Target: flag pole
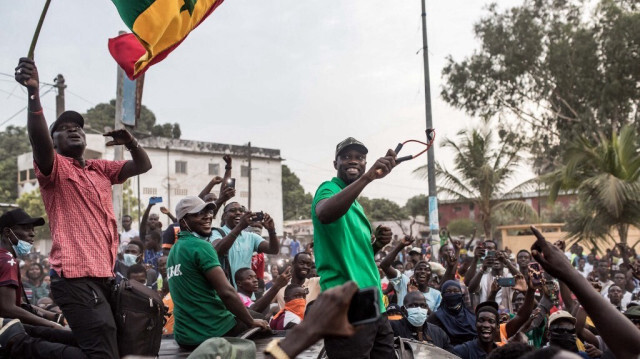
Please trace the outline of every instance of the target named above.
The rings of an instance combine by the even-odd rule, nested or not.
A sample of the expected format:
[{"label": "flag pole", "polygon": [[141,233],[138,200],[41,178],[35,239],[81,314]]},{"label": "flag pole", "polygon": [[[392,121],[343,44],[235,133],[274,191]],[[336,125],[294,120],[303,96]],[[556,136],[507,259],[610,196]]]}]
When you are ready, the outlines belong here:
[{"label": "flag pole", "polygon": [[39,20],[33,37],[31,43],[28,54],[28,58],[32,59],[34,58],[34,54],[35,48],[45,17],[49,7],[51,0],[46,0],[44,7]]}]

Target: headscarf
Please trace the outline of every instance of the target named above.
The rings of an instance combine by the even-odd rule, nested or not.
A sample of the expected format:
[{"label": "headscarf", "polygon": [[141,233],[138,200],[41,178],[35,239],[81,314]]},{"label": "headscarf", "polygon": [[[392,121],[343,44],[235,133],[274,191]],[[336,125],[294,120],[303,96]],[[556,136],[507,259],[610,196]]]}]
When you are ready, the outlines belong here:
[{"label": "headscarf", "polygon": [[[436,316],[444,326],[447,333],[451,336],[458,336],[469,337],[477,335],[476,326],[476,318],[474,314],[466,308],[461,294],[459,295],[446,293],[447,288],[454,286],[461,289],[460,285],[457,281],[449,280],[442,285],[441,290],[443,301],[439,308],[435,313]],[[454,303],[450,303],[447,306],[447,299],[456,301]],[[452,308],[453,307],[458,307],[458,309]]]}]

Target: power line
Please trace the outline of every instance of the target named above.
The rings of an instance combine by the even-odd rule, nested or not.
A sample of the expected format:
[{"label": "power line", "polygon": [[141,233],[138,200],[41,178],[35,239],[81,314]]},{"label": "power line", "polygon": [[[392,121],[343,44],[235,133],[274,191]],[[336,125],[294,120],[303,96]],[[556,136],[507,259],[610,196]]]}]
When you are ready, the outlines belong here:
[{"label": "power line", "polygon": [[[0,71],[0,75],[6,76],[11,78],[15,79],[15,76],[7,73],[1,72]],[[55,84],[48,83],[39,81],[39,83],[44,85],[55,86]]]},{"label": "power line", "polygon": [[96,106],[96,103],[89,100],[67,89],[66,88],[66,92],[67,92],[76,97],[94,106]]},{"label": "power line", "polygon": [[[4,125],[20,114],[25,110],[27,109],[27,105],[20,110],[1,123],[0,122],[0,127]],[[50,88],[50,89],[45,92],[41,95],[40,94],[41,99],[43,97],[51,91],[53,90],[53,87]]]}]

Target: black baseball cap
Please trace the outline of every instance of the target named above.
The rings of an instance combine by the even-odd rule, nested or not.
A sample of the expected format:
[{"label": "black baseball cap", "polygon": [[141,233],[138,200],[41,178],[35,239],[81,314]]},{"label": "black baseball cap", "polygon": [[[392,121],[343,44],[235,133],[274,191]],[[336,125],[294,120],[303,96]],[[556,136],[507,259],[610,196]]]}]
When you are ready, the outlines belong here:
[{"label": "black baseball cap", "polygon": [[57,120],[52,123],[49,128],[50,134],[53,138],[53,134],[61,123],[70,122],[77,123],[82,129],[84,126],[84,120],[83,116],[79,113],[75,111],[64,111],[57,119]]},{"label": "black baseball cap", "polygon": [[336,157],[343,151],[349,147],[357,147],[363,154],[367,154],[368,150],[365,145],[361,142],[352,137],[349,137],[337,144],[336,148],[335,157]]},{"label": "black baseball cap", "polygon": [[27,214],[23,209],[19,208],[7,212],[0,216],[0,229],[17,225],[28,224],[32,224],[35,226],[42,226],[45,224],[45,220],[41,217],[32,217]]}]

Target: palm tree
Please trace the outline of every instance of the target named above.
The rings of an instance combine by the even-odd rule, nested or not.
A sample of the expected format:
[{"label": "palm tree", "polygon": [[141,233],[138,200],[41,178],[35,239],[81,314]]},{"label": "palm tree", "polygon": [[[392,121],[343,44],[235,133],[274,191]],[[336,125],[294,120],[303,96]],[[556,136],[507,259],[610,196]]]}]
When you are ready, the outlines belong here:
[{"label": "palm tree", "polygon": [[638,150],[638,138],[634,128],[627,125],[620,130],[620,135],[613,133],[610,138],[600,134],[595,142],[583,137],[579,138],[570,144],[564,156],[563,166],[543,178],[550,184],[550,199],[555,200],[559,192],[565,190],[575,190],[578,197],[575,211],[571,213],[567,226],[570,236],[580,240],[588,240],[596,246],[602,242],[614,241],[611,232],[614,227],[617,231],[621,242],[626,244],[629,225],[640,226],[640,154]]},{"label": "palm tree", "polygon": [[[440,163],[436,163],[435,168],[437,178],[440,183],[438,191],[465,201],[472,202],[479,212],[479,217],[486,239],[492,239],[492,217],[499,209],[505,209],[523,216],[538,217],[532,207],[523,201],[515,199],[509,199],[518,195],[522,185],[507,191],[505,186],[513,177],[519,163],[522,159],[519,153],[521,145],[515,141],[515,137],[505,132],[500,132],[501,144],[500,148],[494,148],[494,140],[492,131],[487,129],[474,129],[458,131],[457,140],[445,139],[441,147],[450,147],[455,151],[454,170],[450,171]],[[427,165],[414,169],[415,174],[422,178],[427,178]]]}]

